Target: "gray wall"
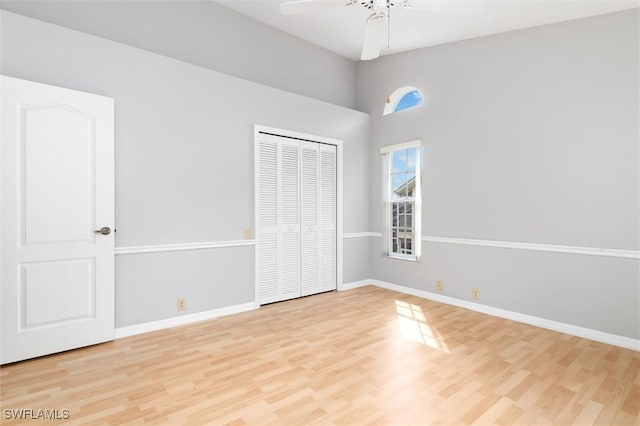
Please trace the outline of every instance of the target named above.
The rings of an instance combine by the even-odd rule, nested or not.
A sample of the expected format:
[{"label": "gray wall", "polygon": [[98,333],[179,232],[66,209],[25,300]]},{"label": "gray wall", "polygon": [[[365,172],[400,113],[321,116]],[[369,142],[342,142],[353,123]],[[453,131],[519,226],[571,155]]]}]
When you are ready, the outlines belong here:
[{"label": "gray wall", "polygon": [[[136,19],[118,26],[114,8],[92,15],[80,5],[65,5],[65,13],[30,7],[29,13],[47,13],[61,20],[71,13],[67,26],[84,25],[83,31],[111,31],[100,35],[140,46],[146,51],[11,14],[2,14],[2,72],[13,76],[111,96],[116,99],[117,246],[243,239],[243,229],[253,226],[253,154],[252,127],[254,123],[345,139],[345,232],[382,231],[379,146],[420,138],[425,142],[423,233],[427,235],[637,250],[639,246],[638,49],[638,15],[636,10],[502,34],[405,53],[358,65],[357,106],[372,116],[210,71],[226,62],[193,41],[198,31],[174,38],[153,33],[170,14],[160,2],[153,14],[136,3],[127,4]],[[640,280],[637,260],[497,248],[424,243],[424,256],[418,264],[381,258],[381,240],[374,238],[345,239],[344,282],[374,278],[431,291],[437,278],[444,280],[446,295],[469,300],[471,287],[480,287],[480,303],[640,339]],[[130,255],[117,257],[117,326],[123,326],[175,316],[176,297],[188,297],[188,313],[253,301],[253,247],[237,247],[199,251]],[[317,78],[338,79],[331,90],[304,74],[282,74],[283,82],[261,82],[326,100],[324,95],[302,89],[343,95],[350,90],[333,90],[354,83],[350,76],[341,81],[337,71]],[[406,83],[422,89],[427,101],[423,107],[382,118],[383,99],[394,89]],[[216,52],[228,56],[263,40],[269,30],[236,16],[237,21],[256,29]],[[236,58],[225,72],[251,79],[271,78],[275,63],[259,69]],[[261,49],[296,42],[273,37]],[[165,55],[181,57],[186,63],[148,52],[166,48]],[[195,17],[174,17],[179,27]],[[150,25],[149,31],[132,30],[135,25]],[[140,18],[147,12],[150,23]]]},{"label": "gray wall", "polygon": [[[423,235],[633,250],[639,249],[639,74],[638,9],[507,33],[413,51],[358,64],[358,108],[372,114],[371,187],[371,221],[376,231],[381,231],[381,162],[377,151],[380,146],[416,139],[424,142],[423,189]],[[640,281],[637,260],[494,248],[425,243],[423,261],[413,264],[381,257],[381,240],[372,241],[372,277],[433,292],[436,279],[444,279],[445,294],[469,300],[473,286],[480,289],[480,303],[639,339],[640,335]],[[391,116],[381,117],[385,97],[401,85],[412,85],[422,90],[426,105]]]},{"label": "gray wall", "polygon": [[[244,239],[243,228],[253,228],[253,127],[255,123],[344,140],[344,225],[344,232],[360,232],[369,230],[368,214],[368,145],[369,115],[356,111],[267,87],[118,43],[10,13],[1,12],[2,74],[113,97],[116,105],[116,247]],[[187,297],[188,313],[254,301],[253,247],[232,247],[196,251],[119,255],[116,262],[116,326],[123,326],[176,316],[176,297]],[[360,280],[369,277],[368,261],[345,262],[344,280]],[[345,244],[345,260],[361,254],[351,252],[360,246]]]},{"label": "gray wall", "polygon": [[233,11],[211,1],[166,0],[150,1],[32,1],[0,0],[0,8],[17,13],[144,49],[245,79],[306,96],[351,108],[355,107],[355,62]]}]

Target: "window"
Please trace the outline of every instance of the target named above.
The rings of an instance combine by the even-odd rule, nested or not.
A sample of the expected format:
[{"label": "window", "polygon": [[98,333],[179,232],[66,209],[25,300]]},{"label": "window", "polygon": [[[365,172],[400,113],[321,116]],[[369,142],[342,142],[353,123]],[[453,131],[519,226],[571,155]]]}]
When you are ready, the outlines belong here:
[{"label": "window", "polygon": [[388,256],[416,260],[420,257],[421,239],[421,180],[420,176],[421,166],[421,141],[414,141],[406,143],[384,147],[380,151],[384,158],[385,180],[385,251]]},{"label": "window", "polygon": [[387,115],[418,106],[423,104],[423,97],[419,90],[410,86],[403,86],[392,93],[388,98],[384,108],[383,115]]}]

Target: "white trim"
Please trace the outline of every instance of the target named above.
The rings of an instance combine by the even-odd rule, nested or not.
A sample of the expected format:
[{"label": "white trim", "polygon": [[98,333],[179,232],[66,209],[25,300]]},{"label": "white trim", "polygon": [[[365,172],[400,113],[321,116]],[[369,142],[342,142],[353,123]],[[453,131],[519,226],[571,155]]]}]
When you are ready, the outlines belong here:
[{"label": "white trim", "polygon": [[115,255],[162,252],[192,250],[218,248],[249,246],[255,245],[255,240],[234,240],[232,241],[224,241],[206,242],[188,243],[168,244],[141,246],[115,247]]},{"label": "white trim", "polygon": [[[542,251],[571,254],[577,254],[597,256],[625,258],[640,259],[640,250],[634,250],[588,247],[555,245],[547,244],[517,242],[490,240],[470,239],[449,237],[433,236],[421,236],[422,242],[429,242],[481,246],[529,250]],[[382,234],[378,232],[366,232],[367,236],[376,237],[382,237]]]},{"label": "white trim", "polygon": [[259,228],[258,228],[260,221],[259,196],[258,192],[260,175],[259,177],[257,164],[259,156],[259,144],[258,142],[260,130],[263,126],[254,125],[253,139],[254,151],[253,165],[254,171],[254,186],[253,190],[254,200],[254,236],[256,242],[254,256],[254,303],[259,306],[259,279],[260,245],[258,235],[259,237]]},{"label": "white trim", "polygon": [[575,254],[612,257],[631,258],[640,259],[640,251],[634,250],[615,249],[556,245],[532,243],[501,241],[469,239],[447,237],[431,236],[422,236],[422,241],[431,242],[493,247],[542,251]]},{"label": "white trim", "polygon": [[402,143],[392,145],[384,146],[380,148],[380,154],[385,154],[389,153],[393,151],[412,148],[417,147],[421,147],[421,140],[412,140],[414,141],[410,141]]},{"label": "white trim", "polygon": [[361,284],[367,282],[374,286],[387,289],[454,306],[494,316],[551,330],[587,339],[617,346],[629,349],[636,351],[640,351],[640,340],[587,328],[529,315],[455,298],[378,280],[370,279],[349,284],[343,287],[344,290],[360,287],[367,284]]},{"label": "white trim", "polygon": [[372,280],[367,279],[369,280],[364,280],[347,283],[344,283],[338,286],[337,291],[344,291],[353,289],[365,286],[372,285]]},{"label": "white trim", "polygon": [[258,133],[266,133],[271,134],[277,136],[287,137],[306,140],[312,142],[316,142],[339,146],[342,146],[342,141],[338,139],[308,134],[289,130],[276,128],[257,124],[254,124],[254,140],[258,137]]},{"label": "white trim", "polygon": [[375,237],[381,237],[382,235],[381,233],[377,232],[356,232],[354,233],[343,233],[343,238],[347,239],[352,238],[356,238]]},{"label": "white trim", "polygon": [[343,239],[344,235],[343,224],[343,175],[343,145],[342,141],[336,141],[337,160],[336,193],[336,257],[336,289],[343,284]]},{"label": "white trim", "polygon": [[117,328],[115,330],[115,338],[117,339],[159,330],[195,323],[225,316],[250,311],[258,308],[253,302],[249,303],[234,305],[216,309],[190,314],[129,326]]}]

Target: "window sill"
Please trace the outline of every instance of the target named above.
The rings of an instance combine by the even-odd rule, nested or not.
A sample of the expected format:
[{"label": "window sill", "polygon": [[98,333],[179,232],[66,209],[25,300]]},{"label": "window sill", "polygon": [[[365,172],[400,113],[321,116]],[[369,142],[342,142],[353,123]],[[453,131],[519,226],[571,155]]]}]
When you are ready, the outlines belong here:
[{"label": "window sill", "polygon": [[405,261],[418,262],[418,258],[417,258],[414,256],[406,256],[398,255],[392,254],[394,255],[384,255],[382,256],[391,259],[401,260]]}]

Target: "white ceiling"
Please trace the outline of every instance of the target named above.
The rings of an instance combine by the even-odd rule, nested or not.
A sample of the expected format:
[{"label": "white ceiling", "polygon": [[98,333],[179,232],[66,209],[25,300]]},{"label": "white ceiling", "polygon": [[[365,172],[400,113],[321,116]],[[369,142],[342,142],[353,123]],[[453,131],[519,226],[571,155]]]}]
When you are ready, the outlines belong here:
[{"label": "white ceiling", "polygon": [[[458,13],[429,13],[395,7],[391,10],[390,53],[394,53],[502,32],[607,13],[640,6],[640,0],[444,0],[459,3],[454,7]],[[351,0],[316,0],[324,2],[332,2],[335,6],[311,13],[288,16],[281,15],[279,11],[280,0],[215,0],[220,4],[353,60],[359,60],[366,21],[372,12],[358,4],[343,6]],[[386,45],[381,54],[387,54]],[[483,7],[477,8],[478,2],[482,3]]]}]

